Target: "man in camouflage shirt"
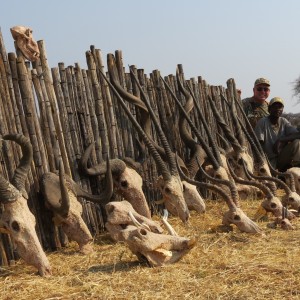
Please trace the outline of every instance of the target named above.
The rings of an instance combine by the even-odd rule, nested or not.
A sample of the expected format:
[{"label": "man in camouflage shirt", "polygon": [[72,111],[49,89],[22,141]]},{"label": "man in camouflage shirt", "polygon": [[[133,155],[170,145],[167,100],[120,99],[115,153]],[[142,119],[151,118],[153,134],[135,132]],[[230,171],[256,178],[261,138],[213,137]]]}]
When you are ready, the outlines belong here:
[{"label": "man in camouflage shirt", "polygon": [[243,108],[253,128],[255,128],[255,127],[257,123],[261,118],[269,115],[268,108],[268,104],[267,99],[270,93],[270,83],[268,79],[263,78],[259,78],[254,82],[253,93],[254,93],[252,97],[248,98],[246,98],[242,100]]}]

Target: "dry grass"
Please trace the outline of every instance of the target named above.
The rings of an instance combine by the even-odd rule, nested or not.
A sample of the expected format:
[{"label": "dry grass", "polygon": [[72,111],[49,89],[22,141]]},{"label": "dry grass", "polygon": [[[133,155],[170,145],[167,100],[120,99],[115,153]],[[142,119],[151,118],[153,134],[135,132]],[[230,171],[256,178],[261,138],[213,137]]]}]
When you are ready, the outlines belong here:
[{"label": "dry grass", "polygon": [[[299,219],[292,222],[297,229],[288,232],[280,229],[271,229],[267,227],[268,221],[259,223],[265,234],[265,236],[240,233],[235,227],[233,232],[227,233],[219,233],[214,230],[221,222],[222,214],[226,208],[223,203],[208,201],[207,206],[207,213],[203,215],[192,214],[190,222],[186,227],[177,218],[169,218],[170,222],[178,233],[183,236],[196,237],[198,242],[195,248],[180,261],[172,265],[161,268],[150,268],[138,262],[136,257],[130,252],[124,244],[114,244],[105,233],[95,239],[95,252],[88,256],[83,256],[77,253],[77,245],[73,244],[62,250],[48,255],[54,274],[48,278],[42,278],[36,275],[36,270],[20,261],[14,267],[0,269],[0,298],[4,300],[13,299],[120,299],[283,299],[300,299],[300,257],[299,253],[300,227]],[[243,209],[251,218],[255,213],[261,201],[255,201],[242,202]]]}]

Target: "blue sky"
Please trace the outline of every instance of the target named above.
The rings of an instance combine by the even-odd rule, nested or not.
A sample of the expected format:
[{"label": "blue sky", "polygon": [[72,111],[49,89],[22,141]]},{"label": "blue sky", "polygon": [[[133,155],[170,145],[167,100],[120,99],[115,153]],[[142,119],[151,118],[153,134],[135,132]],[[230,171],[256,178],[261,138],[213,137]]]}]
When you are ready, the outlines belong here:
[{"label": "blue sky", "polygon": [[50,67],[56,67],[59,62],[64,62],[66,66],[79,63],[82,68],[86,68],[85,52],[93,45],[102,51],[104,62],[108,53],[113,53],[117,50],[122,50],[125,67],[133,64],[149,73],[156,69],[160,70],[162,75],[175,74],[177,64],[182,64],[186,78],[201,76],[210,84],[226,86],[226,81],[230,78],[234,78],[236,84],[242,91],[242,97],[252,96],[253,83],[257,77],[267,77],[271,82],[271,97],[280,96],[286,101],[285,112],[300,113],[300,106],[293,94],[293,83],[300,75],[300,41],[299,37],[300,25],[300,1],[296,0],[208,0],[157,0],[145,1],[141,0],[105,1],[100,0],[70,1],[63,0],[39,1],[28,0],[24,1],[11,0],[1,2],[0,25],[7,52],[15,51],[12,37],[9,29],[17,24],[32,27],[35,40],[44,40]]}]

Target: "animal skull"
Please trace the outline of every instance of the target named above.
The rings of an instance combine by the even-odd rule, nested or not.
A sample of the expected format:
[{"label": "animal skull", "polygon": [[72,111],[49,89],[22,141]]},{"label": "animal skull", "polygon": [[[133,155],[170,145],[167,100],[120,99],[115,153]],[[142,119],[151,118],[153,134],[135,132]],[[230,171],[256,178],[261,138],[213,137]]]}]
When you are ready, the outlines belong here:
[{"label": "animal skull", "polygon": [[3,211],[0,217],[0,223],[5,232],[10,234],[13,241],[15,243],[18,254],[29,264],[37,268],[40,275],[43,276],[51,275],[51,269],[50,264],[41,245],[35,230],[36,221],[34,216],[29,209],[27,203],[27,194],[25,188],[25,181],[31,164],[33,152],[29,139],[21,134],[11,134],[3,137],[4,140],[9,140],[14,141],[20,145],[22,149],[23,155],[12,179],[12,183],[9,182],[0,174],[0,200],[3,205]]},{"label": "animal skull", "polygon": [[109,164],[109,160],[107,160],[106,183],[106,188],[101,195],[93,195],[81,189],[81,187],[69,177],[65,176],[62,162],[59,166],[59,175],[49,172],[44,174],[41,181],[41,186],[48,208],[52,210],[54,214],[54,220],[57,225],[61,225],[63,230],[70,240],[74,240],[78,243],[81,253],[87,254],[93,251],[92,244],[92,236],[87,226],[81,216],[82,214],[82,206],[76,197],[82,197],[95,202],[109,201],[112,195],[113,189],[113,183],[110,165]]},{"label": "animal skull", "polygon": [[38,46],[36,40],[35,42],[32,36],[32,32],[33,32],[31,28],[23,26],[13,26],[15,27],[10,28],[11,33],[15,41],[17,46],[25,57],[27,59],[31,61],[35,61],[39,58],[40,54]]},{"label": "animal skull", "polygon": [[108,215],[107,220],[106,227],[115,240],[125,242],[133,253],[137,256],[140,261],[147,261],[149,265],[154,267],[174,263],[180,259],[194,247],[196,241],[193,239],[171,235],[162,234],[162,230],[159,225],[155,222],[144,217],[135,212],[130,203],[126,201],[120,202],[111,202],[106,205],[107,215]]}]

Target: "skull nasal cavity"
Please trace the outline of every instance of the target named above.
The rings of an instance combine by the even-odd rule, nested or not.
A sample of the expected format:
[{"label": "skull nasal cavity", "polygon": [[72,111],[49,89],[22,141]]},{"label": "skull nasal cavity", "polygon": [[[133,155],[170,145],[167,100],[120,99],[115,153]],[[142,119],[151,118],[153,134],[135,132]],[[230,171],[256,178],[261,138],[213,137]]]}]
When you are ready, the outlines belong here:
[{"label": "skull nasal cavity", "polygon": [[235,221],[240,221],[241,219],[239,215],[235,215],[234,218]]},{"label": "skull nasal cavity", "polygon": [[20,231],[20,227],[18,223],[19,222],[13,221],[11,225],[12,229],[17,232]]}]

